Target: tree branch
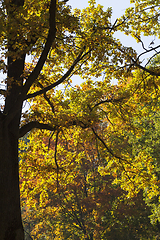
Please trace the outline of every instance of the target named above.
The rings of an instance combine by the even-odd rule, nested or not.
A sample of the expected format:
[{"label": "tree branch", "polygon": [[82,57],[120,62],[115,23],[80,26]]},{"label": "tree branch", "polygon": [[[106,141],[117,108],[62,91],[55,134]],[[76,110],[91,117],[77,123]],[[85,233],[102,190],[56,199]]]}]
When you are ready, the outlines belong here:
[{"label": "tree branch", "polygon": [[[142,65],[139,64],[139,59],[142,55],[150,52],[159,48],[160,48],[160,45],[157,46],[142,53],[136,58],[138,59],[135,59],[131,56],[128,54],[127,55],[130,59],[132,62],[130,65],[133,66],[133,65],[145,71],[146,72],[147,72],[153,76],[160,76],[160,72],[155,72],[150,69],[147,68],[142,66]],[[125,51],[120,48],[119,48],[118,44],[114,42],[115,45],[117,46],[118,50],[124,54],[126,54]]]},{"label": "tree branch", "polygon": [[57,160],[57,151],[58,139],[59,131],[57,131],[56,135],[55,148],[55,152],[54,157],[57,170],[57,190],[58,192],[59,182],[58,178],[59,172],[59,166]]},{"label": "tree branch", "polygon": [[[110,28],[108,25],[107,27],[100,27],[98,26],[99,29],[103,29],[103,30],[110,30],[110,34],[112,32],[112,30],[116,29],[117,28],[120,26],[124,24],[127,18],[124,18],[123,21],[117,24],[118,19],[115,20],[114,24]],[[117,25],[116,24],[117,24]]]},{"label": "tree branch", "polygon": [[149,64],[154,57],[160,53],[160,52],[156,52],[155,54],[150,57],[145,65],[145,67]]},{"label": "tree branch", "polygon": [[55,131],[56,130],[56,126],[53,127],[47,124],[40,123],[36,121],[31,121],[33,122],[28,123],[20,128],[19,131],[19,138],[23,137],[24,135],[30,131],[35,128],[40,129],[44,129],[52,131]]},{"label": "tree branch", "polygon": [[43,51],[41,55],[37,64],[32,72],[26,81],[25,85],[24,86],[22,91],[22,95],[23,97],[26,95],[34,81],[35,81],[40,73],[47,58],[49,52],[51,48],[53,42],[55,38],[56,32],[56,19],[55,21],[56,13],[56,0],[51,0],[49,12],[49,31],[46,43]]},{"label": "tree branch", "polygon": [[123,100],[124,98],[125,100],[125,97],[121,97],[121,98],[114,99],[114,98],[104,100],[99,102],[100,103],[95,104],[93,108],[92,109],[104,103],[108,103],[119,102]]},{"label": "tree branch", "polygon": [[[47,101],[51,108],[53,113],[54,113],[54,107],[49,98],[47,96],[45,91],[44,96],[45,100]],[[43,85],[42,84],[38,82],[38,85],[42,88],[40,89],[44,89]]]},{"label": "tree branch", "polygon": [[114,157],[120,160],[122,160],[122,158],[114,154],[111,149],[108,148],[108,147],[102,138],[98,135],[94,129],[93,127],[92,130],[97,139],[99,139],[99,140],[104,146],[107,150],[108,152],[109,153]]},{"label": "tree branch", "polygon": [[22,102],[24,101],[27,93],[32,85],[39,75],[47,58],[49,52],[51,48],[53,42],[55,38],[56,32],[56,18],[55,20],[56,14],[56,0],[51,0],[50,4],[49,15],[49,30],[47,40],[43,51],[42,52],[37,64],[32,72],[29,76],[24,85],[22,88],[22,91],[20,92],[18,97],[13,107],[7,117],[8,125],[11,120],[12,120],[16,113],[18,107],[20,110]]},{"label": "tree branch", "polygon": [[83,122],[76,119],[74,119],[70,121],[65,122],[63,126],[55,125],[54,127],[48,124],[39,123],[38,121],[33,121],[26,124],[19,129],[19,138],[23,137],[25,134],[35,128],[40,129],[44,129],[48,130],[53,131],[57,130],[63,127],[68,128],[72,126],[78,126],[82,128],[83,129],[88,128],[90,127],[90,123],[87,124]]},{"label": "tree branch", "polygon": [[62,83],[72,72],[76,65],[86,54],[85,53],[82,57],[82,55],[85,49],[85,46],[82,51],[79,54],[71,66],[68,70],[59,80],[52,84],[46,87],[41,90],[31,94],[28,94],[25,99],[25,100],[27,99],[31,99],[29,98],[35,97],[39,95],[44,94],[48,91]]},{"label": "tree branch", "polygon": [[153,76],[158,76],[156,77],[160,76],[160,72],[155,72],[145,67],[144,67],[136,62],[137,61],[132,62],[134,63],[134,65],[146,72],[147,72]]},{"label": "tree branch", "polygon": [[138,56],[137,60],[139,60],[140,57],[145,54],[157,49],[160,48],[160,45],[159,45],[155,47],[150,49],[145,49],[146,51],[142,53]]},{"label": "tree branch", "polygon": [[92,130],[97,139],[102,143],[108,152],[109,153],[114,157],[118,159],[124,169],[123,164],[123,162],[125,162],[130,165],[131,165],[131,163],[125,159],[119,156],[118,156],[115,154],[113,152],[106,144],[104,141],[97,133],[92,126]]}]

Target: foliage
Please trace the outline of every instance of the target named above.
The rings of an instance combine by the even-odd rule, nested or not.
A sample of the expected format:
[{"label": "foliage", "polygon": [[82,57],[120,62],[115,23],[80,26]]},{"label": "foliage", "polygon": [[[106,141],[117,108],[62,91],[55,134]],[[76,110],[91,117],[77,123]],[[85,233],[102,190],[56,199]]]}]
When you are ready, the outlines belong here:
[{"label": "foliage", "polygon": [[[38,132],[34,133],[30,138],[31,143],[21,162],[22,192],[23,203],[26,210],[24,213],[24,219],[29,218],[26,223],[30,223],[31,229],[31,235],[39,239],[43,239],[44,231],[46,239],[136,239],[139,237],[144,237],[153,236],[157,230],[153,228],[149,222],[148,215],[150,214],[150,210],[143,201],[142,193],[131,199],[126,198],[126,192],[121,190],[118,186],[111,184],[113,177],[105,176],[101,176],[98,171],[98,166],[104,165],[105,161],[98,157],[99,153],[97,148],[96,137],[89,131],[77,134],[79,135],[73,138],[73,128],[65,133],[60,134],[57,149],[57,155],[58,169],[53,159],[55,144],[54,138],[50,143],[50,149],[48,152],[48,139],[44,139],[44,133]],[[35,155],[30,159],[31,148],[36,149]],[[86,135],[89,137],[87,142]],[[38,141],[43,137],[43,140]]]},{"label": "foliage", "polygon": [[[155,78],[147,75],[147,77],[140,71],[136,71],[133,76],[117,86],[106,85],[102,88],[102,83],[94,83],[90,81],[83,83],[81,87],[77,86],[68,90],[60,107],[59,113],[71,121],[75,121],[75,126],[64,125],[57,133],[53,134],[46,132],[33,132],[30,136],[30,144],[28,150],[22,154],[21,171],[23,182],[21,190],[24,198],[24,203],[30,211],[34,213],[29,216],[34,219],[35,211],[40,213],[38,217],[36,213],[36,228],[32,230],[32,234],[39,238],[44,231],[44,226],[49,229],[48,238],[55,237],[63,239],[81,239],[86,237],[86,239],[120,239],[119,233],[123,239],[129,239],[153,237],[157,234],[158,230],[150,225],[148,217],[151,213],[149,208],[144,204],[142,191],[146,196],[146,202],[148,203],[147,199],[154,198],[159,194],[156,173],[158,171],[158,161],[154,162],[155,157],[157,159],[159,139],[157,135],[159,131],[157,126],[154,137],[151,131],[155,125],[153,116],[159,111],[159,104],[157,92],[155,87],[158,83],[159,79],[154,82]],[[103,96],[103,100],[109,98],[108,96],[113,96],[113,91],[115,97],[118,101],[111,100],[101,104],[96,102],[99,96]],[[56,115],[60,120],[62,117],[56,113]],[[155,151],[151,151],[153,147],[153,142]],[[113,230],[118,229],[118,234]],[[80,126],[76,126],[77,122]],[[123,188],[123,192],[119,187]]]},{"label": "foliage", "polygon": [[[60,114],[56,113],[59,122],[66,117],[70,121],[75,122],[75,126],[68,127],[68,122],[57,133],[53,134],[46,132],[33,132],[29,138],[31,143],[27,151],[22,153],[21,171],[23,183],[21,188],[25,206],[32,212],[30,219],[34,220],[35,211],[40,213],[35,219],[36,227],[32,229],[32,234],[39,238],[44,231],[44,226],[49,230],[47,237],[52,237],[64,239],[109,239],[120,239],[119,233],[123,239],[131,239],[152,237],[159,233],[157,228],[150,225],[148,217],[152,213],[152,224],[159,220],[155,213],[157,205],[152,203],[159,194],[159,181],[157,177],[159,170],[158,160],[159,156],[159,95],[155,86],[159,86],[159,78],[153,77],[138,70],[134,72],[132,76],[115,86],[108,84],[96,83],[90,80],[77,87],[68,89],[63,96],[59,91],[64,100],[56,109],[60,108]],[[113,98],[114,92],[114,99],[97,103],[97,98],[106,99]],[[144,193],[146,204],[143,200]],[[118,228],[118,234],[114,230]]]},{"label": "foliage", "polygon": [[[1,50],[0,69],[7,74],[7,78],[2,80],[0,93],[6,100],[1,107],[0,116],[1,129],[7,132],[1,138],[1,145],[5,142],[8,150],[2,165],[8,161],[13,168],[18,165],[18,148],[17,139],[23,137],[27,132],[29,141],[27,147],[25,141],[20,141],[20,169],[21,199],[23,210],[24,222],[26,217],[35,227],[31,226],[33,235],[37,238],[86,239],[121,239],[137,239],[154,238],[158,232],[156,224],[159,219],[159,117],[159,81],[160,72],[154,57],[159,54],[160,45],[146,48],[142,40],[142,35],[159,37],[159,2],[146,0],[132,1],[134,6],[127,9],[125,15],[118,19],[112,24],[110,20],[112,13],[111,7],[106,10],[94,0],[90,0],[88,8],[81,10],[77,9],[73,11],[66,1],[47,0],[41,1],[6,0],[0,2],[0,7],[1,34],[0,38]],[[117,31],[121,31],[136,38],[141,43],[143,51],[139,56],[132,47],[126,47],[113,35]],[[10,171],[5,181],[7,184],[13,178],[17,187],[18,171],[18,166],[16,171]],[[79,75],[85,81],[80,85],[72,86],[72,75]],[[10,222],[6,224],[5,233],[0,234],[6,237],[7,228],[10,223],[10,230],[14,220],[15,210],[13,210]],[[145,67],[141,61],[141,57],[148,53],[152,54]],[[30,109],[22,113],[22,105],[27,101],[30,105]],[[19,206],[19,195],[9,197],[6,192],[10,203],[12,198],[18,200],[14,205]],[[115,85],[110,84],[114,77],[119,82]],[[151,221],[155,226],[149,224],[148,216],[152,212]],[[31,60],[27,62],[26,55],[31,55]],[[13,144],[14,150],[9,151]],[[46,233],[44,237],[44,227]],[[145,198],[143,202],[143,193]]]}]

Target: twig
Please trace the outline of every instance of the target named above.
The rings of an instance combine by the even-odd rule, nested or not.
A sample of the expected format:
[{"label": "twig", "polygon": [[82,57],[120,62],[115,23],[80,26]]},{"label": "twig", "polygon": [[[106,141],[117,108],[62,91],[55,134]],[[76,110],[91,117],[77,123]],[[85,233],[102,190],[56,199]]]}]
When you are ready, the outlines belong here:
[{"label": "twig", "polygon": [[55,148],[55,152],[54,156],[55,162],[57,169],[57,190],[58,192],[59,179],[58,181],[59,167],[57,160],[57,151],[58,139],[59,131],[57,131],[56,135]]},{"label": "twig", "polygon": [[[54,107],[49,98],[47,96],[45,91],[44,94],[43,94],[46,101],[47,101],[51,108],[53,113],[54,113]],[[43,85],[39,82],[38,81],[38,85],[42,88],[40,89],[44,89]]]},{"label": "twig", "polygon": [[52,138],[55,132],[54,130],[49,138],[48,149],[49,152],[51,138]]},{"label": "twig", "polygon": [[34,240],[28,232],[24,229],[24,232],[28,234],[31,240]]}]

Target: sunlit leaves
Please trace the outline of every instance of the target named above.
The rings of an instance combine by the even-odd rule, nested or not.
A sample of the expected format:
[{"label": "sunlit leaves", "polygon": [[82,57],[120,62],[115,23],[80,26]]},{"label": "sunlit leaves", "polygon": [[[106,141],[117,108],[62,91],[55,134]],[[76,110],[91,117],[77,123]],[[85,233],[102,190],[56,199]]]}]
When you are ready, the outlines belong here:
[{"label": "sunlit leaves", "polygon": [[126,19],[125,31],[127,35],[131,33],[136,39],[138,42],[140,38],[141,40],[141,35],[143,32],[144,36],[153,35],[158,37],[159,39],[159,19],[160,9],[159,2],[157,1],[138,0],[134,0],[130,2],[135,4],[134,5],[134,6],[127,9],[126,10],[124,17],[121,19]]}]

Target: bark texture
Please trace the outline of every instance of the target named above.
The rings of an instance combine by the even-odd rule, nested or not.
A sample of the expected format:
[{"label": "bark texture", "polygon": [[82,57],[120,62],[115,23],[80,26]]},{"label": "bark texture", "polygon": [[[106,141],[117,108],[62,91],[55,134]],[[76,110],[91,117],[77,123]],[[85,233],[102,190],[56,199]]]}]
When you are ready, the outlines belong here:
[{"label": "bark texture", "polygon": [[11,122],[8,127],[5,120],[1,115],[0,124],[0,240],[24,240],[23,228],[21,219],[20,200],[19,184],[18,161],[18,141],[17,137],[12,130],[12,125],[15,122]]},{"label": "bark texture", "polygon": [[[23,81],[22,76],[24,68],[25,55],[22,55],[16,60],[9,56],[8,59],[8,71],[7,75],[8,79],[5,106],[3,113],[1,111],[0,118],[0,240],[24,240],[24,232],[22,224],[20,202],[19,177],[18,154],[18,147],[19,127],[21,115],[22,106],[22,102],[19,98],[22,88]],[[13,51],[11,44],[8,49],[9,53]]]}]

